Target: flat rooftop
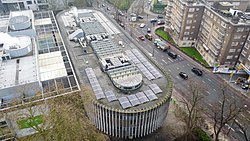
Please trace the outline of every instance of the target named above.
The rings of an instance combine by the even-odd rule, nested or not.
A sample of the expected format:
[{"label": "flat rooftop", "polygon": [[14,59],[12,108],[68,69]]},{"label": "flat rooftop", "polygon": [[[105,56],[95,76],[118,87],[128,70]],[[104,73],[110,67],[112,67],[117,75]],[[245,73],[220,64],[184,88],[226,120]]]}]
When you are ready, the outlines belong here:
[{"label": "flat rooftop", "polygon": [[0,89],[1,89],[14,86],[17,85],[21,85],[27,83],[38,81],[37,75],[36,64],[36,58],[33,56],[29,56],[27,57],[23,57],[18,59],[14,59],[5,61],[4,60],[0,66]]},{"label": "flat rooftop", "polygon": [[[92,53],[83,55],[89,63],[86,69],[85,67],[85,74],[84,78],[88,80],[88,83],[91,87],[93,91],[96,98],[97,102],[101,103],[109,107],[122,110],[142,110],[153,106],[160,102],[167,96],[166,92],[166,88],[168,81],[160,71],[148,60],[146,56],[131,43],[127,43],[124,47],[119,46],[117,41],[124,40],[120,38],[120,32],[115,25],[112,24],[109,20],[105,21],[106,17],[101,13],[97,11],[89,10],[85,10],[86,13],[79,16],[80,19],[90,15],[97,19],[97,21],[91,22],[93,26],[89,26],[89,22],[85,22],[81,23],[79,28],[85,30],[94,36],[100,36],[97,34],[102,34],[103,32],[108,33],[110,32],[104,26],[101,22],[109,23],[109,26],[114,28],[118,30],[115,34],[109,34],[108,39],[102,39],[94,41],[91,41],[90,45],[94,52],[94,58]],[[122,83],[126,85],[127,82],[132,84],[136,84],[137,76],[134,74],[140,74],[142,77],[143,83],[138,89],[127,92],[123,92],[119,89],[114,86],[112,80],[123,78],[127,78],[116,82]],[[103,72],[100,68],[100,62],[104,60],[114,66],[114,69],[107,70],[107,72]],[[61,19],[65,19],[65,14],[68,18],[72,16],[70,16],[70,12],[64,14]],[[103,29],[98,32],[96,31],[91,33],[89,32],[93,31],[91,28]],[[131,80],[130,76],[135,75]],[[138,80],[142,79],[138,75],[138,79]],[[64,24],[67,30],[67,26]],[[124,64],[129,63],[126,65],[122,65]]]}]

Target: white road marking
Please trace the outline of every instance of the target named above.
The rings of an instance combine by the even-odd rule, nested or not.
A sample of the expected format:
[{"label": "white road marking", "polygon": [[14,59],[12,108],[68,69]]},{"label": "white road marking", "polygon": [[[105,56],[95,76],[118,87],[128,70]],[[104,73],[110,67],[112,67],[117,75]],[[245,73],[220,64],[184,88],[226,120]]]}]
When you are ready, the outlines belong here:
[{"label": "white road marking", "polygon": [[213,107],[211,103],[209,103],[209,106]]},{"label": "white road marking", "polygon": [[209,93],[211,92],[207,91],[208,94],[211,94]]},{"label": "white road marking", "polygon": [[211,80],[209,79],[207,80],[211,82]]},{"label": "white road marking", "polygon": [[190,64],[186,64],[189,66],[190,66]]},{"label": "white road marking", "polygon": [[249,113],[250,115],[250,111],[246,111]]},{"label": "white road marking", "polygon": [[235,100],[235,98],[232,94],[232,98],[234,98]]},{"label": "white road marking", "polygon": [[246,116],[245,115],[241,114],[241,115],[245,120]]},{"label": "white road marking", "polygon": [[171,72],[170,68],[169,70],[168,68],[169,72]]},{"label": "white road marking", "polygon": [[175,76],[179,79],[181,77],[177,76]]},{"label": "white road marking", "polygon": [[223,102],[219,101],[220,104],[223,104],[221,103]]},{"label": "white road marking", "polygon": [[179,69],[178,66],[177,69]]},{"label": "white road marking", "polygon": [[162,65],[163,65],[163,63],[159,63]]},{"label": "white road marking", "polygon": [[161,55],[162,58],[165,56]]},{"label": "white road marking", "polygon": [[212,89],[215,91],[216,93],[216,89]]},{"label": "white road marking", "polygon": [[183,68],[185,67],[184,65]]},{"label": "white road marking", "polygon": [[206,81],[202,80],[203,83],[206,83],[204,82]]},{"label": "white road marking", "polygon": [[162,59],[163,62],[167,64],[167,62],[166,61]]}]

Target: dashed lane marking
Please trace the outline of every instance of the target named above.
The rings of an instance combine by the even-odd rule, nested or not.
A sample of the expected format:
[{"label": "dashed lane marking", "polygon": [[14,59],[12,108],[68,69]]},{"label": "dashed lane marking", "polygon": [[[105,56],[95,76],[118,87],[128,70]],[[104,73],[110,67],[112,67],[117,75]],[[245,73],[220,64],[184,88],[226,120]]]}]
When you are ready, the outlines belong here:
[{"label": "dashed lane marking", "polygon": [[215,91],[216,93],[216,89],[212,89]]},{"label": "dashed lane marking", "polygon": [[211,94],[209,93],[211,92],[207,91],[208,94]]},{"label": "dashed lane marking", "polygon": [[166,61],[162,59],[163,62],[167,64],[167,62]]},{"label": "dashed lane marking", "polygon": [[202,80],[203,83],[206,83],[204,82],[206,81]]},{"label": "dashed lane marking", "polygon": [[179,70],[178,66],[177,68],[176,66],[177,70]]},{"label": "dashed lane marking", "polygon": [[207,80],[211,82],[211,80],[209,79]]},{"label": "dashed lane marking", "polygon": [[189,66],[190,66],[190,64],[186,64]]}]

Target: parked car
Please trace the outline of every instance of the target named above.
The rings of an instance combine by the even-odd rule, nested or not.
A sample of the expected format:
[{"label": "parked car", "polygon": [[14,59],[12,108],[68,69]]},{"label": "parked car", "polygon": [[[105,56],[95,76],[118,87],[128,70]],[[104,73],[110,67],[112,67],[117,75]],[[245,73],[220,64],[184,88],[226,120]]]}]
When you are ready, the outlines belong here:
[{"label": "parked car", "polygon": [[143,19],[144,17],[140,15],[138,15],[137,18],[139,19]]},{"label": "parked car", "polygon": [[140,39],[142,41],[146,40],[145,39],[143,35],[139,36],[138,35],[138,39]]},{"label": "parked car", "polygon": [[180,77],[186,80],[187,78],[188,80],[188,75],[186,73],[182,72],[180,72],[179,75]]},{"label": "parked car", "polygon": [[149,28],[147,28],[147,33],[150,33],[151,31],[151,29]]},{"label": "parked car", "polygon": [[151,41],[153,40],[151,39],[153,39],[151,34],[146,34],[145,37],[147,39]]},{"label": "parked car", "polygon": [[165,17],[162,15],[158,15],[157,18],[162,19]]},{"label": "parked car", "polygon": [[110,7],[107,7],[107,10],[110,11],[111,10]]},{"label": "parked car", "polygon": [[169,51],[168,54],[171,58],[176,59],[177,58],[177,54],[173,52]]},{"label": "parked car", "polygon": [[105,7],[105,4],[102,4],[102,7]]},{"label": "parked car", "polygon": [[203,73],[202,70],[201,70],[197,68],[192,68],[191,71],[192,69],[192,73],[193,71],[196,75],[201,76],[202,76]]},{"label": "parked car", "polygon": [[120,23],[120,26],[124,28],[126,26],[122,23]]},{"label": "parked car", "polygon": [[141,23],[140,26],[140,28],[144,28],[146,25],[143,23]]},{"label": "parked car", "polygon": [[245,90],[247,90],[249,88],[249,84],[243,83],[242,82],[241,88]]},{"label": "parked car", "polygon": [[165,22],[160,20],[156,23],[159,25],[164,25],[165,23]]},{"label": "parked car", "polygon": [[130,16],[132,17],[136,17],[136,14],[135,13],[131,13]]},{"label": "parked car", "polygon": [[153,23],[157,22],[157,19],[151,19],[150,22]]}]

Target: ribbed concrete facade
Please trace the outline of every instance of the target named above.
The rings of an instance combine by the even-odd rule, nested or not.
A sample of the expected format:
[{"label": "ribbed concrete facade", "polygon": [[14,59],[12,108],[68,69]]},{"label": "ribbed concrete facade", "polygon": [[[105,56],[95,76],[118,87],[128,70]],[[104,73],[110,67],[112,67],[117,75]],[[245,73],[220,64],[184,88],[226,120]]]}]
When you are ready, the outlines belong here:
[{"label": "ribbed concrete facade", "polygon": [[94,117],[93,116],[92,121],[99,130],[109,135],[120,138],[135,138],[142,137],[151,133],[158,129],[163,124],[168,112],[170,100],[170,95],[169,98],[164,99],[158,103],[158,104],[153,107],[149,107],[146,109],[134,111],[130,110],[117,110],[113,108],[107,107],[97,102],[94,103],[93,113]]}]

